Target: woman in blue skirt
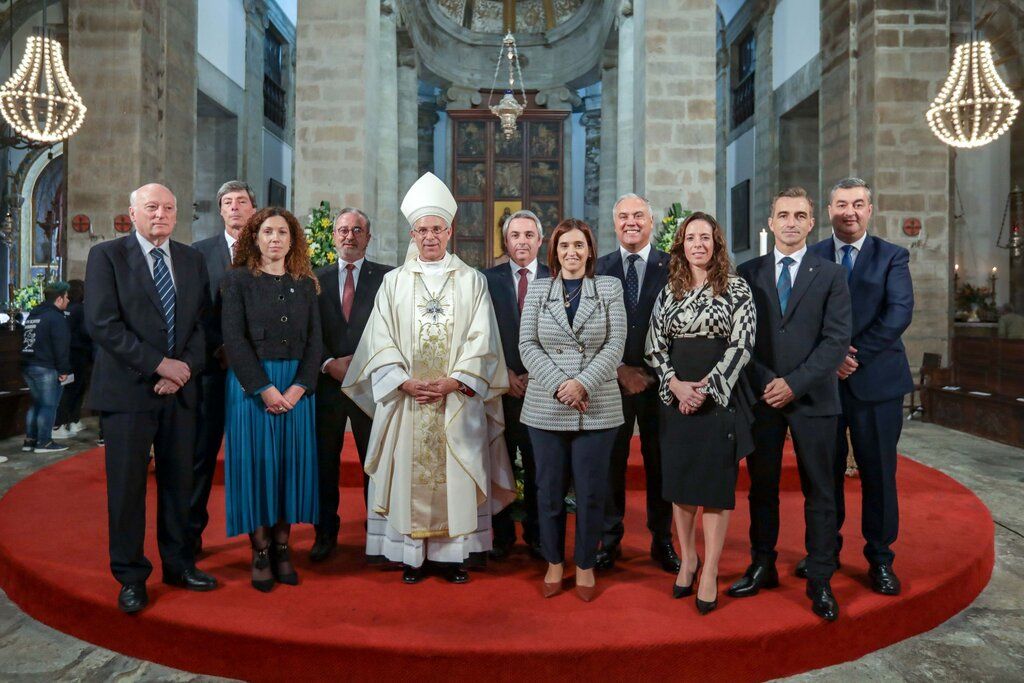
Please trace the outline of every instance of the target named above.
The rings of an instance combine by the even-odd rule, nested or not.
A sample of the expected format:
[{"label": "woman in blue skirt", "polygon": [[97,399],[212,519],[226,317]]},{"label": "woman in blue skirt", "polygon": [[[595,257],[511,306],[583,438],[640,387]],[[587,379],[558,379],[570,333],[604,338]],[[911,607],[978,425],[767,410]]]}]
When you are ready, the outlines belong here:
[{"label": "woman in blue skirt", "polygon": [[290,560],[288,543],[291,524],[318,522],[317,452],[315,438],[315,390],[321,355],[321,330],[316,296],[320,287],[310,268],[304,232],[294,216],[282,208],[269,207],[254,214],[238,236],[232,268],[222,281],[222,322],[224,346],[229,362],[227,385],[225,466],[227,535],[249,534],[252,547],[252,585],[265,593],[277,582],[295,585],[299,579]]}]

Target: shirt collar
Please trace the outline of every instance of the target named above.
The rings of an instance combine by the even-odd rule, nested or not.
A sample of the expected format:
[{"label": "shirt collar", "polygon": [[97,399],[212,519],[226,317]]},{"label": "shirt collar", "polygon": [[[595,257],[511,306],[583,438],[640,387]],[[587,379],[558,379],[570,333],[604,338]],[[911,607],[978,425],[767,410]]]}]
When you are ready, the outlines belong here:
[{"label": "shirt collar", "polygon": [[[143,250],[145,256],[149,257],[150,252],[157,247],[136,230],[135,233],[139,243]],[[170,254],[170,249],[169,244],[170,240],[166,240],[160,247],[167,258]]]},{"label": "shirt collar", "polygon": [[627,260],[631,254],[635,253],[639,255],[644,264],[648,263],[652,247],[652,245],[649,241],[647,245],[637,252],[630,252],[620,245],[620,255],[624,264],[629,262]]},{"label": "shirt collar", "polygon": [[851,243],[847,243],[837,238],[834,232],[832,237],[834,244],[836,254],[841,254],[842,247],[848,244],[854,247],[856,254],[859,254],[868,235],[867,230],[857,241]]},{"label": "shirt collar", "polygon": [[[531,276],[536,276],[538,267],[538,260],[535,258],[532,262],[525,267],[529,271]],[[515,263],[515,261],[510,259],[508,262],[514,276],[518,275],[521,266]]]},{"label": "shirt collar", "polygon": [[340,271],[346,271],[346,265],[350,264],[355,266],[354,271],[359,272],[362,266],[365,261],[365,256],[353,262],[349,262],[342,259],[338,261]]},{"label": "shirt collar", "polygon": [[224,234],[225,239],[228,246],[229,251],[231,251],[234,245],[237,241],[237,239],[231,236],[231,235],[226,229],[223,234]]},{"label": "shirt collar", "polygon": [[[806,245],[798,251],[788,255],[791,258],[795,261],[794,265],[798,267],[807,251],[807,247]],[[777,266],[782,258],[788,256],[777,249],[779,248],[774,248],[774,262]]]}]

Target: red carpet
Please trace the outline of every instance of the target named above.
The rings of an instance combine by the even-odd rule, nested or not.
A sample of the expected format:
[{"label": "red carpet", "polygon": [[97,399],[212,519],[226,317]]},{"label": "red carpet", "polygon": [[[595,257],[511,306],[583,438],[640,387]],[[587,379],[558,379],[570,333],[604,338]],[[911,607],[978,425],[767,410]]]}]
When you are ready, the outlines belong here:
[{"label": "red carpet", "polygon": [[[105,492],[102,452],[99,448],[48,467],[15,486],[0,502],[0,586],[29,615],[64,632],[117,651],[190,671],[260,681],[329,679],[482,680],[764,680],[846,661],[936,626],[968,605],[987,583],[994,563],[993,524],[987,508],[969,491],[941,473],[903,458],[900,465],[901,529],[896,567],[905,589],[899,598],[880,597],[869,590],[858,530],[860,495],[856,480],[848,480],[849,520],[842,567],[831,583],[841,607],[840,620],[828,625],[813,615],[792,568],[803,555],[802,503],[794,460],[784,470],[779,567],[783,586],[746,600],[729,599],[723,592],[748,564],[746,482],[743,475],[721,568],[719,609],[706,617],[698,616],[692,599],[674,601],[668,596],[673,578],[650,563],[638,472],[632,471],[624,561],[598,581],[601,592],[594,602],[585,605],[570,592],[546,601],[540,595],[543,564],[529,559],[520,545],[511,560],[474,574],[468,586],[453,586],[433,577],[416,586],[401,585],[399,573],[362,563],[363,521],[358,488],[342,491],[342,547],[329,562],[313,566],[307,560],[313,530],[299,527],[293,535],[301,584],[260,595],[249,586],[249,554],[247,538],[224,539],[223,488],[214,487],[206,554],[198,564],[223,582],[217,591],[198,595],[161,584],[153,519],[155,485],[151,482],[147,553],[157,567],[149,583],[150,608],[131,618],[116,608],[117,588],[107,568]],[[345,482],[359,482],[350,462]]]}]

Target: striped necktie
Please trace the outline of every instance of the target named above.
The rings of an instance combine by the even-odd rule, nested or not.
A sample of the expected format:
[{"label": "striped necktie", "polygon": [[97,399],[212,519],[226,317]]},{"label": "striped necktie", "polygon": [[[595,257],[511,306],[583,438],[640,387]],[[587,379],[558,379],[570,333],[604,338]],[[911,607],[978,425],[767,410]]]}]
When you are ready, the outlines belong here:
[{"label": "striped necktie", "polygon": [[155,248],[149,253],[153,259],[153,277],[163,310],[165,320],[167,324],[167,354],[173,358],[175,345],[175,311],[176,293],[169,269],[165,261],[166,253],[160,248]]}]

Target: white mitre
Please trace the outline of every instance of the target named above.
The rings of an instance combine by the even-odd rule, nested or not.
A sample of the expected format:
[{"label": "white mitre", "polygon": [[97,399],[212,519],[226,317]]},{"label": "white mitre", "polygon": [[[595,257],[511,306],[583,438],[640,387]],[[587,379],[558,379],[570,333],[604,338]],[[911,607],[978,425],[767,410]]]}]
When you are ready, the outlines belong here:
[{"label": "white mitre", "polygon": [[450,227],[457,210],[457,204],[451,192],[441,179],[428,171],[412,185],[402,201],[401,210],[411,226],[419,219],[425,216],[437,216],[443,218]]}]

